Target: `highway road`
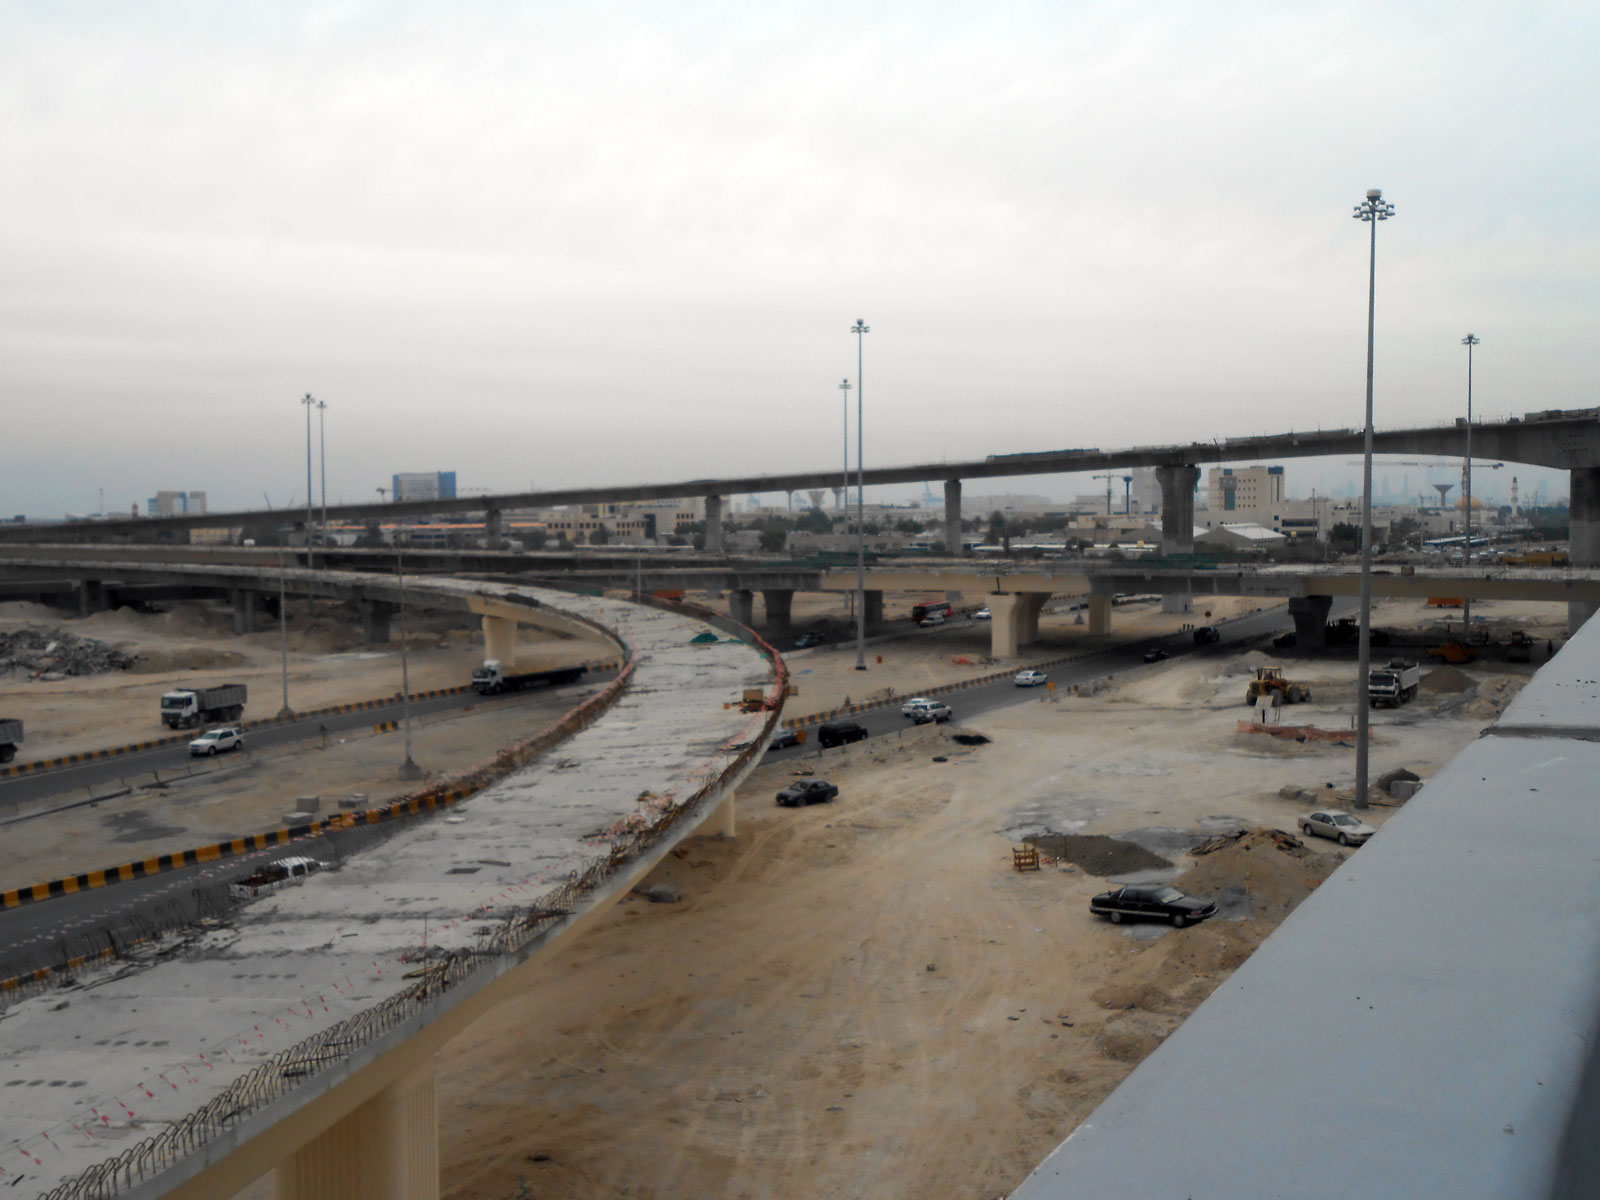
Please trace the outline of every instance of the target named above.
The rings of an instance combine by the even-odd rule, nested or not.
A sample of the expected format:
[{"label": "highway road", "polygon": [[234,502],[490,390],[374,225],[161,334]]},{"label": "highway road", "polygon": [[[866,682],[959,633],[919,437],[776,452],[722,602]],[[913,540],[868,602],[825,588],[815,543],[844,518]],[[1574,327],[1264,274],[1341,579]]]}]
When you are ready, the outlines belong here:
[{"label": "highway road", "polygon": [[[201,915],[197,889],[248,874],[255,865],[305,850],[277,847],[112,885],[0,912],[0,979],[12,974],[7,962],[15,961],[17,953],[46,948],[68,938],[110,925],[130,928],[141,919],[170,927],[177,919]],[[438,712],[480,701],[515,708],[528,718],[530,730],[555,721],[586,695],[614,677],[615,672],[590,672],[580,683],[490,697],[469,694],[440,698],[427,710]],[[316,719],[259,732],[286,735],[279,740],[287,742],[318,736]],[[374,709],[346,715],[357,728],[388,718],[385,709]],[[82,863],[81,870],[113,866],[110,862]],[[93,766],[125,765],[129,758],[121,758]],[[338,834],[315,839],[323,848]],[[267,739],[250,734],[258,747]],[[352,831],[368,838],[370,829]],[[179,745],[180,763],[188,751]],[[121,803],[137,803],[137,799],[125,798]]]},{"label": "highway road", "polygon": [[[18,951],[43,950],[65,938],[113,923],[127,923],[141,917],[169,927],[173,912],[194,915],[198,910],[197,888],[246,874],[253,865],[285,855],[281,847],[198,867],[194,867],[52,900],[0,914],[0,977],[7,975],[6,960]],[[1049,670],[1049,677],[1061,687],[1145,666],[1142,654],[1153,645],[1166,649],[1174,659],[1190,655],[1220,659],[1293,626],[1285,608],[1275,607],[1267,611],[1215,623],[1223,638],[1219,643],[1197,646],[1188,632],[1127,642]],[[1046,693],[1044,688],[1020,688],[1006,681],[948,696],[958,722],[1018,703],[1038,702]],[[910,725],[896,705],[851,717],[867,728],[870,736],[898,733]],[[590,674],[583,683],[549,693],[532,693],[511,699],[537,697],[536,703],[550,702],[552,716],[571,704],[556,695],[583,689],[609,676]],[[832,751],[820,750],[812,737],[805,745],[767,752],[768,762],[806,757],[823,762]],[[352,715],[357,726],[385,719],[380,709]],[[1329,619],[1355,611],[1354,600],[1336,600]],[[440,698],[461,703],[463,697]]]},{"label": "highway road", "polygon": [[[0,825],[4,824],[20,804],[43,797],[138,782],[156,772],[178,773],[207,760],[190,756],[186,741],[175,744],[0,781]],[[320,738],[324,729],[331,736],[402,719],[404,707],[398,700],[391,704],[352,712],[305,718],[289,723],[246,729],[245,737],[247,751]],[[521,698],[527,694],[511,693],[491,697],[468,692],[422,700],[413,698],[410,706],[413,717]],[[611,680],[615,671],[589,671],[582,682],[560,690],[565,694]],[[210,725],[190,731],[195,738]],[[162,727],[161,736],[172,732]]]}]

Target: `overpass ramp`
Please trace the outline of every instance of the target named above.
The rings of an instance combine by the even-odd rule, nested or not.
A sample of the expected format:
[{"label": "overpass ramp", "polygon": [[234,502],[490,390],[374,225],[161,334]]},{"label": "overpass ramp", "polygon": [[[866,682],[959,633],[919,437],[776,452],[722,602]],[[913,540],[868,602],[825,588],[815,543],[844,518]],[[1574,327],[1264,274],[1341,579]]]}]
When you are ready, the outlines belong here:
[{"label": "overpass ramp", "polygon": [[[732,789],[760,754],[780,712],[782,673],[759,647],[730,637],[695,645],[708,626],[689,615],[605,599],[454,581],[418,581],[411,589],[437,588],[503,620],[536,607],[605,628],[631,655],[609,712],[549,752],[441,816],[413,822],[360,857],[238,911],[226,924],[184,931],[139,954],[0,1010],[0,1189],[18,1197],[227,1196],[275,1167],[281,1196],[435,1197],[438,1189],[431,1054],[501,997],[537,987],[536,955],[604,910],[676,842],[707,822],[731,833]],[[736,704],[745,688],[762,688],[770,710],[746,715]]]}]

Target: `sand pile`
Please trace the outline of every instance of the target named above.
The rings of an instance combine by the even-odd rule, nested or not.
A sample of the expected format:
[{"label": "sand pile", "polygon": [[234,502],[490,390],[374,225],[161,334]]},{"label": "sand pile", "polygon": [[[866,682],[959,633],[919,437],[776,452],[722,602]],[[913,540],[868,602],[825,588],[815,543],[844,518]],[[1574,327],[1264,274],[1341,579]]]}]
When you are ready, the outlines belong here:
[{"label": "sand pile", "polygon": [[[1200,1003],[1228,974],[1237,969],[1271,931],[1274,922],[1262,921],[1230,922],[1213,920],[1145,945],[1141,952],[1089,996],[1095,1003],[1106,1009],[1186,1013]],[[1114,1047],[1101,1047],[1117,1058]]]},{"label": "sand pile", "polygon": [[1477,719],[1497,719],[1526,683],[1526,678],[1519,676],[1499,676],[1484,681],[1478,685],[1476,695],[1461,709],[1465,714]]},{"label": "sand pile", "polygon": [[28,601],[12,601],[0,603],[0,620],[59,622],[64,615],[62,611],[36,602]]},{"label": "sand pile", "polygon": [[1257,668],[1279,666],[1277,658],[1260,651],[1252,650],[1231,662],[1219,673],[1223,678],[1254,677]]},{"label": "sand pile", "polygon": [[1187,893],[1216,900],[1226,910],[1241,909],[1253,917],[1278,923],[1306,898],[1336,866],[1338,859],[1312,851],[1292,836],[1267,829],[1252,829],[1223,848],[1202,856],[1194,866],[1173,881],[1174,886]]},{"label": "sand pile", "polygon": [[1419,686],[1421,691],[1425,692],[1445,694],[1458,694],[1474,687],[1474,680],[1464,672],[1453,666],[1446,665],[1437,668],[1423,675]]}]

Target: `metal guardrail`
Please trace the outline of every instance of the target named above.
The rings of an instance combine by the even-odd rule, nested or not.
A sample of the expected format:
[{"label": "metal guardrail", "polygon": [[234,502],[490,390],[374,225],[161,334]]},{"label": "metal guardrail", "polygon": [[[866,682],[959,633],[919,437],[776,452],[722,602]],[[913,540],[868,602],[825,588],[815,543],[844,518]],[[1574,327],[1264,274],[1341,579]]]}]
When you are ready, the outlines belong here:
[{"label": "metal guardrail", "polygon": [[[775,679],[763,712],[734,741],[745,745],[724,768],[706,767],[690,776],[694,791],[612,846],[606,857],[591,864],[534,906],[505,917],[469,951],[445,953],[416,983],[368,1010],[335,1023],[253,1068],[200,1108],[139,1143],[43,1194],[39,1200],[110,1200],[202,1148],[211,1139],[407,1021],[485,964],[515,953],[555,931],[584,896],[660,840],[701,801],[735,778],[761,753],[780,716],[789,676],[781,655],[748,628],[709,610],[646,597],[642,603],[708,621],[759,649],[774,667]],[[635,664],[633,651],[614,629],[612,635],[626,649],[624,671],[606,690],[579,706],[609,707],[630,682]],[[543,733],[496,756],[493,765],[508,774],[537,752],[526,748]]]}]

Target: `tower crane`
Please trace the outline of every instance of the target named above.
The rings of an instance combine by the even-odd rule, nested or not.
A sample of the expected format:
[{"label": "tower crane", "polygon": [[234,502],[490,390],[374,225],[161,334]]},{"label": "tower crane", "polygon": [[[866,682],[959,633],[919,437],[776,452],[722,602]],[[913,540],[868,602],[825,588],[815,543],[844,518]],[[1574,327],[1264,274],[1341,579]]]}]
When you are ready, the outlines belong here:
[{"label": "tower crane", "polygon": [[1092,479],[1104,479],[1106,483],[1106,514],[1111,516],[1112,508],[1112,481],[1124,477],[1117,473],[1103,473],[1091,475]]}]

